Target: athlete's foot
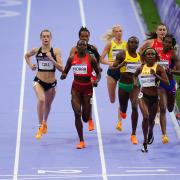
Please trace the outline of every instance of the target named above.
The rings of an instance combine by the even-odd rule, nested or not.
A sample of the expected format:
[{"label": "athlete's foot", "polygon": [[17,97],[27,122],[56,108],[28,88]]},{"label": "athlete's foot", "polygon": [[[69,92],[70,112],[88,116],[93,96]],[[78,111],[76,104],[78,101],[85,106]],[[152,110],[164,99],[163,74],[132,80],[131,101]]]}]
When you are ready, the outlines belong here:
[{"label": "athlete's foot", "polygon": [[168,141],[168,138],[166,134],[163,134],[162,137],[162,143],[164,144],[168,143],[169,139]]},{"label": "athlete's foot", "polygon": [[122,121],[119,120],[116,126],[116,128],[118,131],[122,131],[123,130],[122,125]]},{"label": "athlete's foot", "polygon": [[143,145],[141,149],[142,152],[148,152],[147,145],[147,143],[143,143]]},{"label": "athlete's foot", "polygon": [[43,122],[41,128],[42,133],[45,134],[47,133],[47,123],[45,122]]},{"label": "athlete's foot", "polygon": [[148,136],[148,144],[152,144],[154,140],[154,138],[153,133],[149,133]]},{"label": "athlete's foot", "polygon": [[95,128],[94,127],[94,123],[92,119],[91,118],[88,122],[88,129],[89,131],[93,131]]},{"label": "athlete's foot", "polygon": [[130,141],[131,139],[132,144],[138,144],[138,139],[137,141],[136,135],[131,135]]},{"label": "athlete's foot", "polygon": [[86,147],[86,146],[84,141],[80,141],[78,145],[75,147],[78,149],[82,149]]},{"label": "athlete's foot", "polygon": [[38,131],[35,137],[38,139],[41,139],[42,135],[42,130],[40,126],[38,129]]}]

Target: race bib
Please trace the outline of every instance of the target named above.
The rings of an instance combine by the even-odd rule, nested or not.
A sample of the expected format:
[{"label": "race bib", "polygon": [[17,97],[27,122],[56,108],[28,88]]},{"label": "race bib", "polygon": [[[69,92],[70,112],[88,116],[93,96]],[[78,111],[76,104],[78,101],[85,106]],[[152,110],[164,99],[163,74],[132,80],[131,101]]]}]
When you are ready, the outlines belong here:
[{"label": "race bib", "polygon": [[54,68],[54,66],[52,62],[48,59],[47,60],[45,59],[41,60],[38,61],[39,65],[39,69],[44,70],[53,70]]},{"label": "race bib", "polygon": [[137,68],[142,64],[138,63],[129,62],[127,63],[126,64],[126,72],[135,73]]},{"label": "race bib", "polygon": [[74,74],[87,74],[87,65],[73,65],[72,69],[73,69]]},{"label": "race bib", "polygon": [[116,60],[116,55],[121,51],[119,50],[112,50],[112,54],[113,60]]},{"label": "race bib", "polygon": [[155,86],[155,76],[153,75],[147,75],[145,76],[140,76],[140,80],[142,88],[143,87],[150,87]]},{"label": "race bib", "polygon": [[160,65],[165,69],[169,68],[169,62],[167,61],[159,61],[158,64]]}]

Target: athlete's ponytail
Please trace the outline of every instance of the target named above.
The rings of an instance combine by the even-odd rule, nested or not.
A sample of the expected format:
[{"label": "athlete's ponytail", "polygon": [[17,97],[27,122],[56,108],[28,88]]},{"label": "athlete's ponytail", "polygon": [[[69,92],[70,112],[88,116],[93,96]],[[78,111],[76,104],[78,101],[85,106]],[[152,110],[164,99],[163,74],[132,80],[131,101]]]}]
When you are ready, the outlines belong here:
[{"label": "athlete's ponytail", "polygon": [[119,28],[122,29],[122,27],[121,26],[117,24],[118,25],[115,25],[111,28],[113,29],[108,30],[102,37],[101,39],[105,41],[111,41],[114,37],[114,32],[115,28]]}]

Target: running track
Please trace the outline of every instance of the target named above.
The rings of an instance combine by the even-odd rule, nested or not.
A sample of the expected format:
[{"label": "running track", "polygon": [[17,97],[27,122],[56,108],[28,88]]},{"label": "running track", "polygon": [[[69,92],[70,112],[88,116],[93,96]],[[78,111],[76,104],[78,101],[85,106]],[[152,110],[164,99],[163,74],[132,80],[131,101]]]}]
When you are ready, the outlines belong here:
[{"label": "running track", "polygon": [[169,114],[167,114],[168,120],[168,134],[171,141],[166,145],[162,145],[159,126],[155,126],[155,141],[149,148],[149,152],[144,154],[140,151],[142,140],[142,135],[141,124],[142,118],[139,114],[139,121],[137,131],[137,135],[139,142],[138,146],[130,143],[131,126],[130,117],[131,112],[128,108],[128,117],[123,123],[124,129],[122,133],[116,131],[115,128],[117,120],[117,111],[118,103],[110,104],[108,97],[106,86],[106,71],[107,67],[103,65],[103,72],[101,81],[95,90],[93,116],[96,123],[96,130],[92,132],[87,132],[87,125],[84,123],[84,134],[88,148],[81,150],[74,149],[78,140],[74,124],[74,118],[70,103],[70,92],[72,77],[71,72],[65,81],[59,81],[60,74],[57,72],[58,84],[56,97],[54,101],[48,123],[48,134],[38,141],[34,138],[37,128],[36,99],[32,86],[32,82],[35,74],[26,67],[23,56],[26,51],[32,48],[40,45],[39,34],[41,30],[47,28],[51,30],[53,35],[53,47],[59,47],[62,51],[64,65],[71,48],[75,44],[78,39],[78,31],[82,25],[86,25],[91,32],[90,42],[96,45],[101,53],[105,44],[100,39],[101,35],[108,29],[117,23],[122,25],[124,30],[123,36],[126,41],[132,35],[139,37],[141,44],[144,38],[143,30],[135,9],[134,0],[113,0],[109,1],[95,0],[32,0],[0,0],[0,20],[1,26],[0,30],[1,38],[0,42],[1,52],[1,69],[0,73],[1,81],[0,97],[1,95],[0,108],[0,179],[27,180],[39,179],[43,180],[54,179],[72,179],[95,180],[146,179],[150,180],[159,179],[180,179],[180,143]]}]

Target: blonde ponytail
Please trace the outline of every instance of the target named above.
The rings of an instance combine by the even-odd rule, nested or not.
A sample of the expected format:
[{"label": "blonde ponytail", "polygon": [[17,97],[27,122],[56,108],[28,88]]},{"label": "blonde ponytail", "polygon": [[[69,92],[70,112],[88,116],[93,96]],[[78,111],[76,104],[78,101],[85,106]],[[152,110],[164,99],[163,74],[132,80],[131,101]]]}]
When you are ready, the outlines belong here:
[{"label": "blonde ponytail", "polygon": [[119,25],[117,24],[115,25],[103,35],[101,39],[105,41],[111,41],[114,37],[114,36],[113,32],[115,28],[120,28],[121,29],[123,28]]}]

